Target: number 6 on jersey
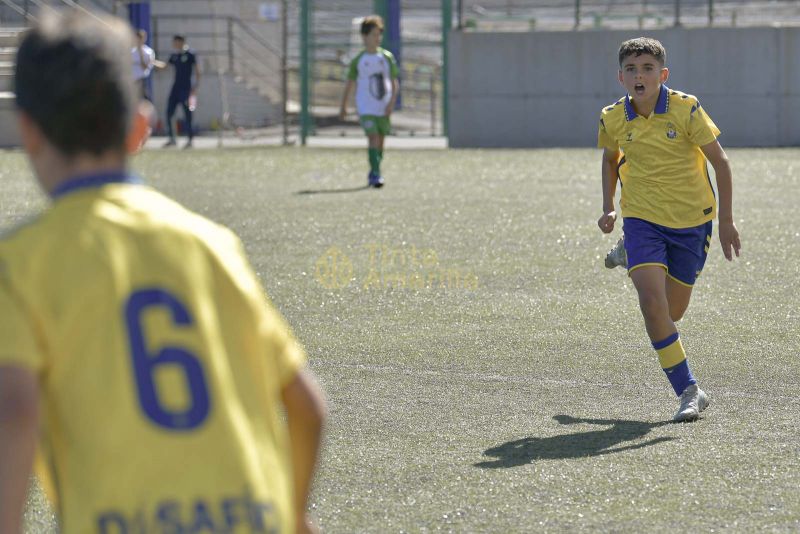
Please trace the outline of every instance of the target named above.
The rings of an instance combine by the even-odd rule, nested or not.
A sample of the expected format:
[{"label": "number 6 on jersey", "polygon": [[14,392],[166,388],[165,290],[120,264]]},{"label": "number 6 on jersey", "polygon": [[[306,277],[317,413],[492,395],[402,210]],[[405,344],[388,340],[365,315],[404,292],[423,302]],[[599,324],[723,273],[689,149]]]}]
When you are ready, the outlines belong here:
[{"label": "number 6 on jersey", "polygon": [[[165,346],[152,353],[148,353],[142,325],[142,315],[146,310],[154,308],[166,308],[171,314],[172,320],[176,326],[188,326],[193,324],[192,318],[185,306],[169,292],[159,288],[149,288],[133,292],[127,301],[125,308],[125,315],[134,373],[140,405],[147,417],[157,425],[171,430],[182,431],[192,430],[202,425],[211,410],[207,383],[200,359],[186,348],[175,346]],[[161,366],[178,367],[184,372],[189,390],[190,404],[185,410],[175,410],[164,406],[160,401],[156,388],[155,373]]]}]

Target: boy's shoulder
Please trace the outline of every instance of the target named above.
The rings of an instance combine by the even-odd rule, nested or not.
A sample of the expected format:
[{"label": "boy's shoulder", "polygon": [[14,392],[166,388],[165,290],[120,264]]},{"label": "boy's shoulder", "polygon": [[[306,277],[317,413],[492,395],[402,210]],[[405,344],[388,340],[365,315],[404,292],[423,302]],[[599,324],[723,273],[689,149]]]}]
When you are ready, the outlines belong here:
[{"label": "boy's shoulder", "polygon": [[395,57],[391,51],[387,49],[380,47],[378,49],[378,53],[381,54],[388,59],[394,62],[395,61]]},{"label": "boy's shoulder", "polygon": [[624,96],[615,102],[611,104],[604,107],[601,112],[602,118],[605,119],[621,114],[624,118],[624,110],[625,106],[624,106],[627,96]]},{"label": "boy's shoulder", "polygon": [[349,61],[350,66],[356,66],[366,53],[366,49],[361,49],[354,55],[352,57]]},{"label": "boy's shoulder", "polygon": [[[687,112],[690,114],[700,108],[699,99],[694,95],[670,88],[664,87],[667,93],[667,110],[677,111],[678,113]],[[625,117],[625,103],[628,96],[624,96],[615,102],[603,108],[601,115],[603,120],[612,120],[617,117],[621,118]]]},{"label": "boy's shoulder", "polygon": [[360,49],[353,57],[351,61],[357,61],[365,55],[370,54],[374,56],[377,55],[381,55],[395,62],[395,57],[393,53],[389,50],[378,46],[377,51],[372,54],[368,52],[366,48]]},{"label": "boy's shoulder", "polygon": [[145,185],[112,184],[104,187],[103,192],[93,191],[77,192],[50,206],[39,213],[19,222],[14,226],[0,231],[0,255],[11,253],[20,257],[30,254],[37,255],[41,252],[57,255],[68,251],[81,232],[90,232],[104,225],[124,227],[126,234],[158,230],[165,239],[193,239],[226,252],[240,247],[240,239],[231,229],[191,210],[157,190]]},{"label": "boy's shoulder", "polygon": [[130,212],[136,216],[132,221],[133,231],[150,232],[152,228],[159,228],[165,237],[177,239],[191,239],[227,250],[239,246],[240,240],[236,233],[226,226],[196,212],[155,188],[145,185],[123,186],[110,191],[106,196],[107,200],[118,205],[123,210]]},{"label": "boy's shoulder", "polygon": [[19,243],[24,243],[29,239],[31,235],[36,235],[41,225],[41,220],[46,216],[46,212],[29,215],[9,225],[0,228],[0,253],[7,249],[11,249],[19,245]]},{"label": "boy's shoulder", "polygon": [[669,106],[682,111],[687,110],[691,113],[700,107],[699,100],[695,95],[689,94],[675,89],[667,88],[669,102]]}]

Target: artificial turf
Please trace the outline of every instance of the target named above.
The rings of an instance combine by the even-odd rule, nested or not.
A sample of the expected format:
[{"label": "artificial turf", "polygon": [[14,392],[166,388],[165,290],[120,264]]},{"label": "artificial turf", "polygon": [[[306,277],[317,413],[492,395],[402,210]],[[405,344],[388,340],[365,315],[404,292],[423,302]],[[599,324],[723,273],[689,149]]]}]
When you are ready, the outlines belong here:
[{"label": "artificial turf", "polygon": [[[677,403],[644,331],[633,288],[622,270],[606,271],[601,260],[620,234],[602,235],[595,223],[600,214],[600,154],[592,149],[387,151],[383,167],[387,185],[382,190],[366,189],[366,150],[256,148],[183,152],[148,151],[134,159],[134,167],[148,182],[195,210],[231,227],[239,234],[272,299],[293,326],[328,397],[330,415],[311,510],[324,532],[706,531],[797,531],[800,527],[800,296],[800,228],[794,218],[800,199],[800,149],[728,150],[734,173],[734,216],[742,237],[742,257],[726,263],[716,239],[680,331],[696,377],[711,397],[711,406],[695,424],[670,424]],[[20,153],[0,154],[0,222],[8,225],[44,205]],[[28,511],[28,532],[51,532],[53,520],[36,491]]]}]

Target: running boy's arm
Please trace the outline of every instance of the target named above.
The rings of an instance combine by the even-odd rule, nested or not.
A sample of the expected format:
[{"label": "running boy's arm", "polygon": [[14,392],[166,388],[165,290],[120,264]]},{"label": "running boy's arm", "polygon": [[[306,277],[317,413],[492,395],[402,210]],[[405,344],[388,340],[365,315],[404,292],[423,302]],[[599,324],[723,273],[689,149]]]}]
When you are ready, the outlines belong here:
[{"label": "running boy's arm", "polygon": [[616,188],[618,177],[618,166],[620,151],[605,148],[603,153],[602,162],[602,169],[603,215],[599,218],[598,223],[599,228],[605,233],[609,233],[613,230],[617,215],[615,209],[614,203]]},{"label": "running boy's arm", "polygon": [[727,156],[717,140],[700,147],[706,157],[713,167],[715,172],[719,201],[718,217],[719,223],[719,237],[723,252],[727,260],[732,261],[732,250],[738,258],[741,246],[738,231],[733,221],[732,208],[732,173]]},{"label": "running boy's arm", "polygon": [[387,106],[385,110],[385,114],[388,118],[392,114],[398,97],[399,89],[399,81],[395,76],[392,80],[392,95],[390,101]]},{"label": "running boy's arm", "polygon": [[294,476],[294,506],[296,517],[297,532],[306,532],[308,528],[306,513],[307,502],[320,447],[322,428],[326,415],[326,404],[313,376],[307,371],[300,371],[290,383],[282,389],[281,394],[287,414],[293,476]]},{"label": "running boy's arm", "polygon": [[347,104],[350,100],[353,89],[355,85],[355,81],[351,79],[348,79],[345,86],[345,90],[343,96],[340,108],[340,119],[343,120],[346,118],[347,112]]},{"label": "running boy's arm", "polygon": [[199,64],[195,59],[194,70],[195,78],[195,82],[191,90],[192,94],[195,94],[199,86],[199,85],[201,78],[201,71],[199,65]]},{"label": "running boy's arm", "polygon": [[29,370],[14,366],[0,366],[0,532],[16,534],[22,532],[22,520],[38,433],[39,418],[38,409],[38,384],[35,374]]},{"label": "running boy's arm", "polygon": [[388,104],[385,110],[385,116],[390,117],[394,109],[399,93],[399,69],[396,61],[393,55],[387,52],[389,61],[391,84],[392,82],[392,95]]}]

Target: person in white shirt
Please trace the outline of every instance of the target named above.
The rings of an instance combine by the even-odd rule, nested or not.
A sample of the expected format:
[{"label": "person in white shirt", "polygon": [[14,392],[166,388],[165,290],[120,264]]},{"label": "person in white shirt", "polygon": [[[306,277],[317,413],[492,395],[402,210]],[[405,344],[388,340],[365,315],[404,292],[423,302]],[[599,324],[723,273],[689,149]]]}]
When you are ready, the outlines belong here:
[{"label": "person in white shirt", "polygon": [[148,80],[154,67],[164,68],[165,64],[157,60],[153,49],[146,44],[147,38],[147,32],[140,28],[137,32],[137,44],[131,51],[134,79],[139,89],[139,93],[142,99],[151,100],[149,93]]},{"label": "person in white shirt", "polygon": [[383,19],[376,14],[363,18],[360,31],[365,47],[350,63],[347,75],[347,81],[340,109],[340,119],[345,120],[347,113],[347,105],[355,88],[356,94],[356,107],[361,125],[368,138],[368,154],[370,166],[368,177],[368,186],[378,188],[384,186],[384,180],[380,170],[383,154],[384,139],[391,131],[390,117],[394,109],[399,89],[399,73],[397,63],[392,53],[380,47],[384,28]]}]

